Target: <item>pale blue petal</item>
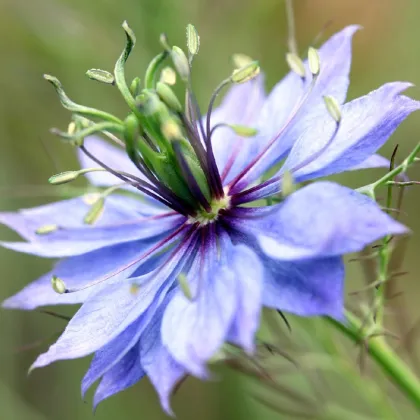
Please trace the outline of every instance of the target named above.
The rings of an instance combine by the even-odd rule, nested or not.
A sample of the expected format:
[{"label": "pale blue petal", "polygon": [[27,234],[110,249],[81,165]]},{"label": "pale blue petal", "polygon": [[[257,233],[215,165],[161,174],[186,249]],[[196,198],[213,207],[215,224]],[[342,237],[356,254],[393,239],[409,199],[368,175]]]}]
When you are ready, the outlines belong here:
[{"label": "pale blue petal", "polygon": [[[212,113],[211,120],[211,128],[221,123],[234,124],[255,128],[257,123],[260,111],[265,99],[264,82],[264,77],[261,75],[251,81],[238,85],[234,85],[228,92],[219,108]],[[252,158],[251,154],[254,150],[253,143],[256,140],[252,138],[244,138],[237,135],[228,128],[222,127],[216,129],[212,137],[212,145],[217,165],[221,175],[228,180],[235,176],[245,165]],[[230,170],[227,169],[227,165],[231,166]]]},{"label": "pale blue petal", "polygon": [[224,343],[234,317],[237,306],[235,273],[228,263],[231,252],[232,244],[228,245],[228,239],[222,239],[219,234],[219,254],[215,237],[209,239],[205,247],[202,247],[188,274],[187,280],[193,296],[192,300],[188,299],[180,289],[170,301],[164,315],[162,325],[162,341],[174,358],[190,372],[199,377],[207,377],[206,363]]},{"label": "pale blue petal", "polygon": [[339,319],[343,317],[344,299],[344,265],[341,257],[336,257],[293,262],[276,260],[266,257],[262,259],[266,270],[263,287],[263,305],[301,316],[329,316]]},{"label": "pale blue petal", "polygon": [[[145,328],[163,299],[186,262],[191,255],[190,242],[184,242],[176,253],[168,252],[166,260],[158,269],[142,276],[131,279],[127,282],[107,285],[89,298],[69,322],[64,332],[45,354],[40,355],[33,365],[33,368],[45,366],[57,360],[80,358],[97,351],[115,338],[143,314],[147,312],[147,316],[143,320]],[[134,290],[130,289],[133,284],[141,286]]]},{"label": "pale blue petal", "polygon": [[134,322],[130,325],[118,336],[112,341],[96,352],[91,362],[90,366],[83,379],[81,384],[82,398],[83,398],[90,387],[105,374],[117,364],[135,347],[138,354],[138,344],[139,338],[144,329],[143,321],[140,319]]},{"label": "pale blue petal", "polygon": [[[112,145],[106,141],[96,136],[90,136],[85,139],[85,145],[88,151],[105,164],[115,170],[122,171],[141,177],[139,170],[135,166],[122,148]],[[85,175],[87,177],[91,184],[99,186],[110,186],[122,183],[120,179],[108,172],[92,172]],[[93,168],[99,167],[97,163],[92,160],[78,148],[78,156],[82,169]]]},{"label": "pale blue petal", "polygon": [[267,255],[280,260],[294,260],[334,256],[359,251],[369,244],[389,234],[402,234],[407,233],[407,229],[402,225],[380,210],[379,206],[369,198],[350,189],[330,182],[318,182],[304,187],[291,195],[282,203],[276,206],[261,208],[244,208],[236,210],[237,218],[233,217],[228,218],[230,224],[241,232],[253,234],[257,237],[261,247]]},{"label": "pale blue petal", "polygon": [[[145,262],[139,261],[133,264],[152,244],[140,241],[116,245],[60,261],[50,273],[31,283],[15,295],[5,300],[1,306],[11,309],[31,310],[40,306],[82,303],[99,287],[126,279],[141,265],[141,269],[145,272],[153,270],[160,259],[153,258]],[[53,275],[61,278],[69,289],[77,289],[104,279],[104,282],[80,291],[72,293],[59,294],[54,291],[51,284],[51,279]]]},{"label": "pale blue petal", "polygon": [[363,97],[357,99],[343,106],[342,111],[342,120],[338,132],[331,141],[336,124],[329,115],[314,121],[312,125],[302,132],[292,149],[280,173],[286,170],[291,171],[297,182],[343,172],[363,163],[381,147],[405,118],[413,111],[420,109],[420,103],[400,94],[404,90],[412,85],[398,82],[387,84]]},{"label": "pale blue petal", "polygon": [[239,245],[234,247],[229,263],[235,273],[235,280],[236,286],[235,291],[237,302],[236,312],[229,332],[228,341],[236,344],[242,347],[249,353],[254,352],[255,342],[255,335],[260,324],[260,313],[262,305],[261,299],[264,286],[264,267],[260,259],[253,250],[243,245]]},{"label": "pale blue petal", "polygon": [[141,366],[138,347],[136,346],[129,351],[123,358],[104,375],[94,395],[94,409],[96,409],[99,403],[107,398],[132,386],[138,382],[145,374]]},{"label": "pale blue petal", "polygon": [[[284,158],[304,129],[311,126],[319,117],[326,114],[323,96],[328,95],[334,96],[339,103],[344,103],[349,82],[349,75],[351,60],[351,44],[353,35],[360,27],[353,25],[346,28],[329,39],[319,50],[321,65],[321,70],[313,90],[308,94],[312,77],[308,70],[305,83],[295,74],[291,73],[273,89],[264,106],[258,126],[260,133],[255,143],[257,147],[254,153],[255,157],[266,149],[267,145],[273,142],[272,146],[266,150],[259,160],[234,187],[235,192],[242,190],[248,185],[255,181],[266,171]],[[294,111],[299,107],[298,113]]]},{"label": "pale blue petal", "polygon": [[142,366],[157,392],[159,396],[162,407],[168,415],[173,415],[170,403],[170,398],[174,389],[186,375],[186,370],[178,363],[173,358],[163,344],[161,338],[161,326],[163,310],[159,310],[159,315],[156,315],[152,322],[142,335],[140,343],[140,358]]}]

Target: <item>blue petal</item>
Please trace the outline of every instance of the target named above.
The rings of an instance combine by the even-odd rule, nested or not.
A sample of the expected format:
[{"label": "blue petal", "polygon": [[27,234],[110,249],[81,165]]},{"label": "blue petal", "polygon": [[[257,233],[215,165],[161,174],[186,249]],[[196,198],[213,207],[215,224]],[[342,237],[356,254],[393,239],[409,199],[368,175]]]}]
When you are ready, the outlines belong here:
[{"label": "blue petal", "polygon": [[235,274],[228,264],[231,247],[227,245],[228,240],[220,241],[220,250],[219,255],[216,243],[216,238],[211,238],[205,247],[201,247],[200,252],[190,268],[187,279],[193,296],[192,300],[188,299],[180,289],[167,305],[162,324],[162,341],[175,359],[193,374],[199,377],[207,377],[206,363],[224,343],[231,324],[234,317],[237,304],[236,299],[236,287]]},{"label": "blue petal", "polygon": [[[158,269],[126,282],[107,285],[89,298],[69,322],[64,332],[45,354],[40,355],[33,365],[32,368],[43,367],[57,360],[72,359],[82,357],[92,353],[105,346],[125,330],[131,324],[147,312],[147,316],[142,321],[145,328],[148,324],[177,276],[190,256],[190,243],[187,241],[181,245],[178,252],[165,254],[166,260]],[[129,289],[132,284],[140,286],[133,291]]]},{"label": "blue petal", "polygon": [[247,232],[256,236],[262,248],[267,255],[280,260],[294,260],[334,256],[359,251],[372,242],[389,234],[402,234],[407,233],[407,229],[380,210],[379,206],[369,198],[350,189],[330,182],[319,182],[309,185],[295,192],[279,205],[265,208],[245,208],[236,210],[237,220],[233,217],[229,218],[229,222],[232,226],[246,234]]},{"label": "blue petal", "polygon": [[[214,111],[211,116],[211,127],[224,123],[242,125],[255,128],[260,111],[265,99],[264,83],[264,79],[262,75],[246,83],[238,85],[234,85],[227,94],[219,108]],[[250,161],[253,150],[252,144],[254,139],[240,137],[228,128],[224,127],[217,128],[212,136],[212,144],[214,153],[219,171],[224,178],[231,179]],[[232,165],[229,171],[227,167],[230,161]]]},{"label": "blue petal", "polygon": [[256,253],[249,248],[243,245],[239,245],[234,247],[231,258],[229,262],[235,274],[236,285],[235,292],[237,299],[237,304],[236,311],[229,334],[228,341],[238,345],[245,349],[249,353],[253,353],[255,345],[255,335],[260,323],[260,313],[262,305],[262,294],[264,286],[264,267]]},{"label": "blue petal", "polygon": [[[90,136],[85,139],[86,148],[97,158],[102,162],[106,164],[114,170],[127,172],[139,176],[139,171],[131,161],[123,149],[112,145],[100,138],[95,136]],[[85,175],[93,185],[102,186],[111,186],[121,183],[120,179],[108,172],[92,172]],[[78,156],[82,169],[93,168],[98,167],[98,164],[89,158],[78,148]]]},{"label": "blue petal", "polygon": [[263,269],[256,256],[252,251],[244,246],[234,247],[224,233],[219,232],[217,239],[212,238],[206,246],[201,249],[188,274],[187,280],[192,291],[193,299],[187,299],[180,289],[171,300],[165,312],[162,324],[162,341],[174,358],[190,372],[199,377],[207,377],[206,363],[220,348],[228,338],[252,353],[254,336],[257,328],[261,306],[260,302],[261,286]]},{"label": "blue petal", "polygon": [[343,103],[345,99],[349,82],[348,76],[351,62],[351,43],[353,35],[360,28],[354,25],[346,28],[332,37],[320,48],[319,52],[321,63],[321,71],[313,89],[307,97],[297,113],[292,117],[295,109],[307,94],[311,80],[310,71],[306,72],[307,76],[304,83],[297,74],[291,73],[275,87],[265,103],[258,126],[260,133],[255,143],[259,145],[255,152],[254,157],[264,150],[271,141],[273,146],[266,150],[259,160],[237,184],[234,188],[235,192],[242,190],[257,179],[272,166],[281,161],[286,155],[305,127],[310,127],[319,116],[325,114],[325,105],[322,96],[329,95],[335,96],[339,103]]},{"label": "blue petal", "polygon": [[[87,225],[82,221],[90,208],[83,199],[79,198],[55,203],[31,209],[23,210],[17,213],[0,213],[0,222],[13,229],[29,242],[0,242],[1,246],[18,251],[46,257],[61,257],[78,255],[114,244],[153,237],[174,229],[186,219],[173,213],[159,211],[143,204],[137,200],[121,197],[113,196],[107,198],[103,214],[94,225]],[[40,226],[57,224],[60,228],[54,232],[44,235],[37,235],[35,232]]]},{"label": "blue petal", "polygon": [[[286,170],[292,171],[297,182],[343,172],[363,163],[381,147],[392,134],[398,126],[411,112],[420,109],[420,103],[400,94],[404,90],[412,85],[398,82],[387,84],[365,96],[344,105],[342,109],[342,120],[338,131],[333,140],[329,143],[335,129],[335,123],[329,115],[314,121],[295,143],[280,173]],[[293,169],[299,167],[297,171]]]},{"label": "blue petal", "polygon": [[274,260],[266,256],[263,260],[266,270],[263,288],[263,302],[265,306],[296,314],[302,316],[312,316],[327,315],[339,319],[343,317],[344,299],[344,265],[341,257],[336,257],[293,262]]},{"label": "blue petal", "polygon": [[142,366],[157,392],[159,396],[161,404],[167,414],[173,415],[170,403],[170,398],[174,389],[186,375],[186,370],[178,363],[173,358],[163,344],[161,338],[161,324],[163,311],[161,310],[159,316],[154,317],[154,322],[149,325],[142,335],[140,343],[140,358]]},{"label": "blue petal", "polygon": [[129,351],[120,362],[110,369],[103,377],[95,393],[94,400],[94,410],[101,401],[136,384],[145,374],[141,366],[138,347],[136,346]]},{"label": "blue petal", "polygon": [[[105,248],[85,254],[60,261],[50,273],[31,283],[15,295],[4,301],[2,307],[9,308],[31,310],[40,306],[83,303],[90,294],[107,284],[117,282],[127,278],[140,266],[146,272],[154,269],[158,261],[154,258],[145,262],[139,261],[132,265],[151,245],[142,241],[136,241]],[[69,289],[78,289],[106,278],[104,283],[73,293],[57,294],[51,286],[51,279],[53,275],[61,278]]]},{"label": "blue petal", "polygon": [[118,336],[112,341],[96,352],[92,360],[89,368],[82,381],[81,389],[83,398],[90,387],[99,379],[117,364],[135,347],[138,354],[138,344],[139,338],[144,329],[143,321],[140,319],[134,322],[129,326]]}]

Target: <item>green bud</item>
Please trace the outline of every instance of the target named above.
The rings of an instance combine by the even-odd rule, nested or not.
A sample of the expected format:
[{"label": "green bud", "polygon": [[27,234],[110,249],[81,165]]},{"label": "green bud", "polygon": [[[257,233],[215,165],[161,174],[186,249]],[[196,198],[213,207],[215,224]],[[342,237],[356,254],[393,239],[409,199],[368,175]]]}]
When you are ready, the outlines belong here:
[{"label": "green bud", "polygon": [[191,290],[188,283],[188,280],[185,274],[184,273],[180,273],[177,279],[178,281],[178,283],[185,297],[190,301],[192,301],[193,298]]},{"label": "green bud", "polygon": [[234,132],[240,136],[245,137],[251,137],[255,136],[258,132],[258,130],[254,128],[240,125],[235,125],[229,124],[228,127],[232,129]]},{"label": "green bud", "polygon": [[282,177],[281,182],[281,192],[284,198],[290,195],[296,190],[293,176],[291,172],[286,170]]},{"label": "green bud", "polygon": [[341,121],[341,111],[340,106],[337,101],[333,96],[323,96],[325,104],[329,113],[334,120],[338,123]]},{"label": "green bud", "polygon": [[251,62],[245,66],[239,69],[234,70],[231,76],[231,81],[235,83],[244,83],[254,78],[258,75],[260,71],[260,67],[259,66],[258,61],[253,61]]},{"label": "green bud", "polygon": [[141,81],[139,77],[135,77],[132,82],[129,89],[134,98],[135,97],[139,95],[141,86]]},{"label": "green bud", "polygon": [[184,82],[188,82],[190,73],[190,67],[189,62],[185,54],[182,49],[176,46],[172,47],[171,57],[174,65],[177,71],[181,78]]},{"label": "green bud", "polygon": [[109,84],[114,85],[115,81],[114,76],[109,72],[104,70],[98,69],[91,69],[86,72],[86,74],[90,79],[107,84]]},{"label": "green bud", "polygon": [[236,69],[239,69],[244,67],[248,65],[253,62],[253,59],[250,57],[244,54],[236,53],[238,54],[234,54],[232,57],[233,64]]},{"label": "green bud", "polygon": [[164,83],[160,82],[158,82],[156,86],[156,89],[157,93],[162,101],[171,109],[176,112],[182,112],[182,108],[181,104],[173,91],[169,86]]},{"label": "green bud", "polygon": [[165,67],[161,72],[160,78],[160,82],[164,83],[168,85],[175,85],[176,81],[176,74],[174,70],[170,67]]},{"label": "green bud", "polygon": [[199,50],[200,44],[200,38],[197,31],[193,25],[192,24],[188,24],[186,29],[187,43],[188,50],[191,56],[193,56],[197,55]]},{"label": "green bud", "polygon": [[46,235],[54,232],[58,230],[59,229],[58,225],[54,224],[49,224],[41,226],[34,232],[38,235]]},{"label": "green bud", "polygon": [[59,294],[63,294],[66,293],[67,289],[65,284],[63,280],[58,277],[54,275],[53,275],[51,279],[51,284],[54,291]]},{"label": "green bud", "polygon": [[286,56],[286,60],[291,70],[303,78],[305,77],[305,68],[303,63],[300,57],[293,53],[287,53]]},{"label": "green bud", "polygon": [[62,172],[58,174],[51,176],[48,181],[51,184],[55,185],[59,185],[71,182],[76,179],[77,179],[80,173],[77,171],[65,171],[67,172]]},{"label": "green bud", "polygon": [[314,75],[318,75],[320,71],[320,58],[317,49],[310,47],[308,51],[308,60],[309,68],[312,74]]},{"label": "green bud", "polygon": [[94,203],[84,218],[84,223],[87,224],[91,225],[97,222],[103,213],[104,209],[105,200],[103,197],[99,197]]}]

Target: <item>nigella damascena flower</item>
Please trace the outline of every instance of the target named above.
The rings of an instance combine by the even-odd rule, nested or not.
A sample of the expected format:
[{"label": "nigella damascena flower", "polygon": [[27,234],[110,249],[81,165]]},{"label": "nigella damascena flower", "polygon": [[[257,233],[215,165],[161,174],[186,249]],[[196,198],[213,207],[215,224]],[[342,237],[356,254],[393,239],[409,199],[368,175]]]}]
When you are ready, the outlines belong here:
[{"label": "nigella damascena flower", "polygon": [[[83,394],[99,379],[93,404],[129,387],[147,375],[158,391],[163,408],[170,413],[169,397],[174,387],[186,374],[207,378],[207,362],[227,343],[232,343],[252,354],[262,306],[305,316],[325,315],[341,318],[343,311],[344,254],[355,252],[385,235],[405,233],[407,229],[384,213],[372,199],[335,183],[320,180],[298,188],[299,183],[350,170],[386,165],[386,160],[375,154],[402,121],[420,104],[401,94],[411,84],[398,82],[386,84],[373,92],[345,104],[351,55],[351,39],[358,27],[350,26],[331,38],[319,50],[320,73],[313,76],[304,62],[304,76],[291,72],[266,96],[256,62],[247,63],[220,86],[234,83],[219,107],[212,112],[213,99],[206,118],[201,118],[188,78],[195,50],[188,59],[180,49],[167,47],[152,63],[146,73],[144,89],[140,91],[138,79],[129,88],[121,71],[134,43],[134,35],[125,24],[128,44],[115,69],[115,82],[130,106],[130,115],[124,121],[103,112],[77,105],[66,96],[59,82],[49,76],[65,106],[77,115],[69,132],[60,134],[78,146],[83,171],[64,173],[52,179],[57,183],[72,179],[82,173],[95,185],[108,188],[99,193],[1,215],[1,222],[18,232],[26,241],[1,243],[7,248],[48,258],[62,258],[50,272],[4,302],[3,307],[30,310],[43,305],[82,304],[56,343],[37,359],[32,367],[42,367],[56,361],[95,355],[82,383]],[[158,65],[169,56],[189,91],[186,110],[182,108],[167,82],[173,75],[168,69],[157,83]],[[125,146],[125,152],[89,134],[104,132]],[[284,160],[284,164],[271,178],[261,181],[263,175]],[[113,75],[93,73],[95,79],[113,83]],[[295,192],[280,191],[293,177]],[[242,136],[253,132],[254,127],[258,134],[252,138]],[[101,118],[102,122],[94,123],[85,117]]]}]

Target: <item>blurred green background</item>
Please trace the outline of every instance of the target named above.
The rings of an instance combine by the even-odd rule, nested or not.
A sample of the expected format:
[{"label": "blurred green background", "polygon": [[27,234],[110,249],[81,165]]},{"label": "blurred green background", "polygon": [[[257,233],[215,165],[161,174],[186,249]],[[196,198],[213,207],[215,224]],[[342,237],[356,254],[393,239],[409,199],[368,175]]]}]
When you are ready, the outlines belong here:
[{"label": "blurred green background", "polygon": [[[51,126],[65,128],[70,116],[60,105],[52,87],[42,79],[43,72],[55,75],[63,82],[69,95],[80,103],[99,106],[119,114],[125,109],[121,99],[112,88],[88,80],[83,74],[90,68],[112,69],[125,41],[120,25],[125,18],[136,32],[138,44],[128,66],[129,75],[142,75],[147,64],[159,48],[158,37],[164,30],[172,42],[184,47],[185,25],[190,22],[195,24],[201,36],[201,49],[194,68],[194,85],[200,104],[205,105],[213,89],[231,70],[230,57],[232,53],[242,52],[258,59],[267,75],[267,87],[271,88],[285,73],[286,27],[283,0],[17,0],[0,0],[0,206],[3,211],[40,204],[46,201],[33,186],[47,186],[46,179],[58,171],[75,168],[76,162],[73,152],[48,133]],[[407,80],[420,85],[420,0],[295,0],[299,47],[303,51],[329,21],[324,38],[348,24],[359,23],[366,28],[355,36],[350,97],[359,96],[387,81]],[[40,314],[1,310],[0,318],[0,418],[9,420],[92,419],[90,394],[86,404],[80,398],[80,382],[89,360],[63,362],[26,376],[27,369],[43,347],[21,351],[21,347],[48,336],[64,327],[62,321]],[[203,383],[189,379],[175,397],[173,405],[179,419],[267,419],[288,418],[269,411],[251,398],[246,384],[237,373],[222,372],[219,382]],[[146,381],[102,404],[95,415],[97,420],[116,419],[165,419],[152,388]],[[411,324],[419,315],[418,261],[420,241],[420,196],[414,187],[407,191],[402,218],[416,233],[410,242],[404,267],[409,273],[402,281],[406,302],[411,311]],[[12,294],[47,270],[50,262],[0,249],[0,300]],[[392,138],[382,152],[388,157],[396,143],[400,144],[398,155],[402,160],[420,138],[420,113],[409,118]],[[340,181],[356,185],[368,184],[381,171],[341,177]],[[348,276],[348,289],[356,287],[360,271],[352,264]],[[2,238],[11,239],[16,236],[1,228]],[[420,180],[420,170],[413,168],[410,177]],[[411,88],[410,95],[419,98],[418,88]]]}]

